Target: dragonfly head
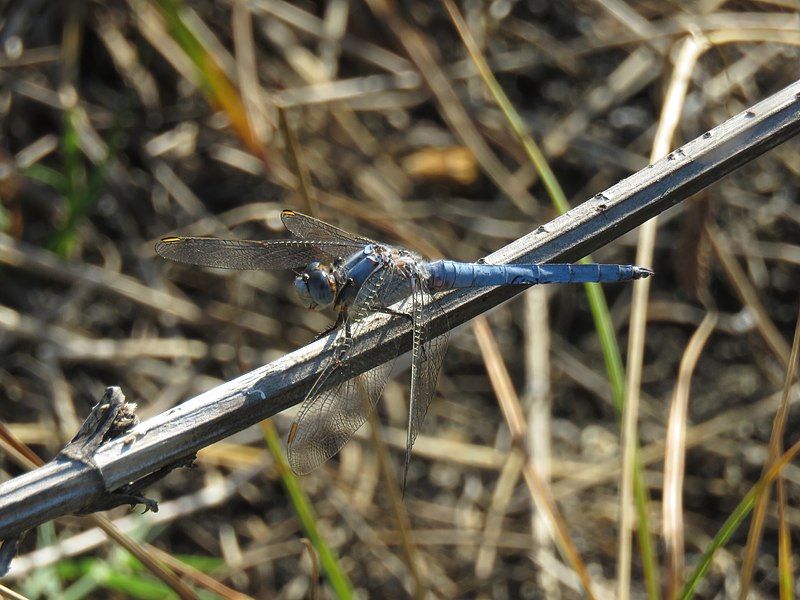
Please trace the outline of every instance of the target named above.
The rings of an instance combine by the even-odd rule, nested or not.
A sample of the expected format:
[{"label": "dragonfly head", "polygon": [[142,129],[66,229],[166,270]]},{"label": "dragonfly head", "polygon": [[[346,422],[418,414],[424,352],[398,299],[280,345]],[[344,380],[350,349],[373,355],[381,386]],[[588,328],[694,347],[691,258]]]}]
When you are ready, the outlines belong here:
[{"label": "dragonfly head", "polygon": [[300,300],[305,307],[313,310],[325,308],[333,304],[336,297],[337,283],[331,268],[318,262],[311,262],[306,268],[295,280],[295,287]]}]

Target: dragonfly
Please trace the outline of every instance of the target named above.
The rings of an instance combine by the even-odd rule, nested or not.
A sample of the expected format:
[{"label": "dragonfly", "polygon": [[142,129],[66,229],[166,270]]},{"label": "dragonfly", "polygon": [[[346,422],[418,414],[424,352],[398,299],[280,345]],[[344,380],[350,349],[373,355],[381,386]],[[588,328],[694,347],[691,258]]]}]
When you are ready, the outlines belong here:
[{"label": "dragonfly", "polygon": [[378,312],[409,320],[412,333],[410,398],[408,406],[403,484],[405,488],[412,448],[434,395],[448,340],[448,332],[433,335],[432,322],[447,318],[435,295],[449,290],[493,286],[529,286],[548,283],[620,282],[649,277],[654,272],[646,267],[612,264],[489,264],[482,261],[466,263],[449,260],[426,261],[417,253],[344,231],[316,218],[288,209],[281,212],[282,222],[293,238],[277,240],[244,240],[180,236],[166,237],[155,244],[155,251],[163,258],[196,266],[246,270],[292,269],[298,272],[294,283],[298,298],[307,309],[318,310],[332,307],[339,313],[331,354],[305,398],[288,434],[287,454],[291,469],[299,475],[307,474],[337,453],[364,423],[380,399],[400,348],[391,349],[389,360],[361,374],[349,377],[353,358],[371,349],[362,347],[361,334],[369,330],[368,317]]}]

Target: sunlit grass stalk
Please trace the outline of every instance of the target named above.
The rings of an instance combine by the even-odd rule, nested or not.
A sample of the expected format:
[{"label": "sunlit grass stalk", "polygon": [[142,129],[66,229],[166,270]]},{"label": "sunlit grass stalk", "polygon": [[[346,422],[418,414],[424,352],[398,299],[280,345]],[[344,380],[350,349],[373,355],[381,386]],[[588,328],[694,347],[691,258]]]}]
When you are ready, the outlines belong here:
[{"label": "sunlit grass stalk", "polygon": [[[538,146],[527,130],[524,123],[493,74],[452,0],[443,1],[481,77],[514,133],[520,141],[529,159],[534,166],[557,211],[562,214],[570,209],[569,203],[556,177]],[[621,418],[624,401],[625,373],[619,348],[604,293],[600,285],[588,283],[584,286],[600,342],[609,379],[611,384],[613,401],[619,417]],[[660,598],[657,568],[647,513],[648,495],[644,483],[641,464],[637,459],[633,476],[635,504],[639,521],[638,534],[642,562],[649,598]],[[592,262],[591,256],[587,256],[579,262]]]},{"label": "sunlit grass stalk", "polygon": [[184,8],[183,3],[178,0],[151,0],[152,4],[158,8],[167,25],[173,39],[183,50],[195,66],[201,91],[215,110],[223,110],[228,116],[232,127],[251,153],[266,160],[267,154],[264,147],[260,144],[248,120],[246,110],[239,91],[220,66],[214,56],[204,46],[182,15]]},{"label": "sunlit grass stalk", "polygon": [[762,496],[771,484],[780,474],[782,470],[800,451],[800,442],[796,442],[764,476],[761,480],[754,485],[727,519],[704,553],[692,574],[688,577],[685,585],[677,599],[684,600],[691,597],[700,581],[710,568],[715,553],[727,543],[742,523],[748,516],[758,498]]},{"label": "sunlit grass stalk", "polygon": [[[782,452],[784,438],[787,427],[792,387],[800,358],[800,311],[795,324],[795,329],[780,406],[775,417],[769,443],[769,454],[764,468],[771,466]],[[779,585],[782,599],[789,599],[794,597],[792,584],[794,580],[791,547],[791,537],[786,519],[787,494],[785,479],[779,478],[777,482],[778,526]],[[740,598],[746,598],[749,591],[768,509],[770,490],[767,486],[761,495],[757,498],[746,545],[740,580]]]}]

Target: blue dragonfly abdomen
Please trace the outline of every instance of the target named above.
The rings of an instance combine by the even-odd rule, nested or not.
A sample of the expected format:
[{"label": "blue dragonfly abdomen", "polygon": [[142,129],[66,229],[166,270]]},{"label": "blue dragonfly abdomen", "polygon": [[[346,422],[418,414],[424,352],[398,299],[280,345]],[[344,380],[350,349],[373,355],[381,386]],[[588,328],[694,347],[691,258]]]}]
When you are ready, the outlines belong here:
[{"label": "blue dragonfly abdomen", "polygon": [[429,288],[433,291],[444,291],[454,289],[503,285],[522,285],[529,286],[550,283],[620,282],[649,277],[653,273],[650,269],[629,265],[597,264],[567,264],[495,265],[483,263],[465,263],[447,260],[437,260],[427,264]]}]

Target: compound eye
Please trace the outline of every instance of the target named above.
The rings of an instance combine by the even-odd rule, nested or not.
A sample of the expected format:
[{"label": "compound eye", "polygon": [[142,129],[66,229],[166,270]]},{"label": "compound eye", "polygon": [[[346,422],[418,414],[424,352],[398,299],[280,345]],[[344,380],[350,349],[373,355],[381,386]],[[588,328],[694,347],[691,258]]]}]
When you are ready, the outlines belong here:
[{"label": "compound eye", "polygon": [[317,309],[324,308],[333,304],[336,296],[336,284],[335,279],[329,268],[317,262],[309,264],[301,275],[298,276],[295,281],[295,287],[299,298],[301,302],[306,308],[313,309]]}]

